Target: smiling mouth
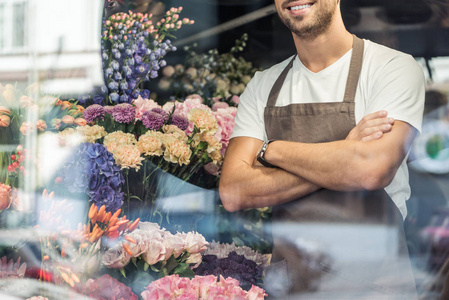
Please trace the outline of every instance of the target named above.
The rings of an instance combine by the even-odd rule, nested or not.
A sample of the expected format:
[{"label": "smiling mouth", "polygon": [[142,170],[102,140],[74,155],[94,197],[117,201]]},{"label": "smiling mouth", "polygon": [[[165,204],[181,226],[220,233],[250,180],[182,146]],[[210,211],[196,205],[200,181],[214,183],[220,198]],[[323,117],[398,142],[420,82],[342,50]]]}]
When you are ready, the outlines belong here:
[{"label": "smiling mouth", "polygon": [[293,6],[286,8],[289,10],[294,11],[298,11],[304,9],[309,8],[313,5],[311,4],[307,4],[303,5]]}]

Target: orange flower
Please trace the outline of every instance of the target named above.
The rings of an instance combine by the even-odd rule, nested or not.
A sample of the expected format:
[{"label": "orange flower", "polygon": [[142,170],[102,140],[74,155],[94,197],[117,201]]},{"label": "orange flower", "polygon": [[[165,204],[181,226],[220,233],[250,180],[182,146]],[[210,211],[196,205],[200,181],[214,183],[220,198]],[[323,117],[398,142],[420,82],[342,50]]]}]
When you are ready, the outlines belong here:
[{"label": "orange flower", "polygon": [[73,124],[75,120],[72,116],[68,115],[66,115],[62,117],[61,122],[65,124]]},{"label": "orange flower", "polygon": [[63,110],[72,108],[72,104],[68,101],[62,101],[61,109]]},{"label": "orange flower", "polygon": [[36,124],[36,128],[41,132],[45,131],[47,129],[47,125],[45,121],[43,120],[38,120]]},{"label": "orange flower", "polygon": [[9,208],[11,204],[12,199],[11,198],[11,187],[8,185],[4,184],[0,182],[0,210],[3,210]]},{"label": "orange flower", "polygon": [[62,106],[63,103],[61,99],[58,98],[58,100],[57,98],[54,105],[57,106]]},{"label": "orange flower", "polygon": [[10,109],[4,106],[0,106],[0,115],[5,115],[10,116],[11,114],[11,113]]},{"label": "orange flower", "polygon": [[0,127],[9,127],[10,123],[10,117],[6,115],[0,115]]},{"label": "orange flower", "polygon": [[87,121],[83,118],[76,118],[74,121],[75,124],[79,126],[85,126],[87,125]]}]

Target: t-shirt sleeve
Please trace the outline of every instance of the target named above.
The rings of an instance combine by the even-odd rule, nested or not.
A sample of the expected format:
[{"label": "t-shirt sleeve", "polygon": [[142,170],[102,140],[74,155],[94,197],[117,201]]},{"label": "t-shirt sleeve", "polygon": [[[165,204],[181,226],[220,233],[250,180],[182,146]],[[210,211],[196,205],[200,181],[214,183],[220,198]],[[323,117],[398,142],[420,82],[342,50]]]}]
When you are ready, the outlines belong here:
[{"label": "t-shirt sleeve", "polygon": [[261,109],[257,98],[258,96],[256,82],[260,82],[258,72],[248,84],[245,90],[240,97],[240,101],[238,107],[233,132],[230,138],[239,137],[250,137],[262,140],[264,140],[265,134],[265,128],[263,116],[263,109]]},{"label": "t-shirt sleeve", "polygon": [[409,123],[419,131],[421,131],[422,120],[423,116],[425,91],[425,80],[423,72],[421,68],[413,58],[412,56],[406,55],[401,55],[393,58],[387,62],[377,75],[372,87],[372,91],[369,104],[366,111],[370,113],[381,110],[386,110],[389,117]]}]

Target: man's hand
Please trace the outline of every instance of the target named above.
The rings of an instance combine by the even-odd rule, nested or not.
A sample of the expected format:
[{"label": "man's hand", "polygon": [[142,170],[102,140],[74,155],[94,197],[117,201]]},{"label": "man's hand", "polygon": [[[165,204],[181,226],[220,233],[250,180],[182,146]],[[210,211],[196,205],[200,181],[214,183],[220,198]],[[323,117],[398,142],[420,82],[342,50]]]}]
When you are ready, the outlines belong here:
[{"label": "man's hand", "polygon": [[380,111],[369,114],[362,118],[360,122],[352,129],[346,138],[346,140],[350,140],[368,142],[374,140],[380,139],[384,133],[390,132],[394,123],[394,119],[387,117],[387,111]]}]

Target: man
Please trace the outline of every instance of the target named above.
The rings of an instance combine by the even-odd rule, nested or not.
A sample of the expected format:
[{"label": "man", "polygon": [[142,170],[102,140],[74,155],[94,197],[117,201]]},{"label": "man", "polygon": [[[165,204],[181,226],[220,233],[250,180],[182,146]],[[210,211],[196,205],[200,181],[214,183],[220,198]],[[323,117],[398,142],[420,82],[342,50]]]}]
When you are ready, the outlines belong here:
[{"label": "man", "polygon": [[[360,222],[387,226],[397,225],[401,235],[395,247],[404,248],[402,223],[393,222],[406,216],[406,200],[410,195],[406,159],[410,145],[421,125],[424,100],[424,79],[422,71],[412,57],[369,41],[357,38],[346,30],[342,20],[339,0],[294,1],[274,0],[281,20],[292,32],[297,54],[265,71],[256,73],[241,97],[234,130],[226,155],[220,182],[220,194],[224,207],[230,211],[268,206],[273,206],[273,262],[286,262],[290,279],[290,290],[294,291],[308,277],[301,273],[301,259],[288,254],[276,238],[286,232],[286,226],[276,228],[276,224],[297,224],[289,236],[299,237],[313,231],[318,242],[325,247],[338,247],[347,255],[368,253],[369,249],[358,241],[354,233],[359,227]],[[345,291],[328,299],[338,299],[412,299],[416,296],[409,262],[401,263],[396,259],[397,249],[390,247],[384,255],[367,256],[364,260],[376,263],[362,267],[363,263],[335,259],[332,265],[321,263],[321,289],[332,291],[331,285]],[[349,223],[353,226],[348,236],[343,233],[338,242],[325,234],[336,228],[345,228]],[[401,273],[401,284],[391,278]],[[378,240],[380,249],[385,246]],[[314,299],[310,294],[306,299]]]}]

